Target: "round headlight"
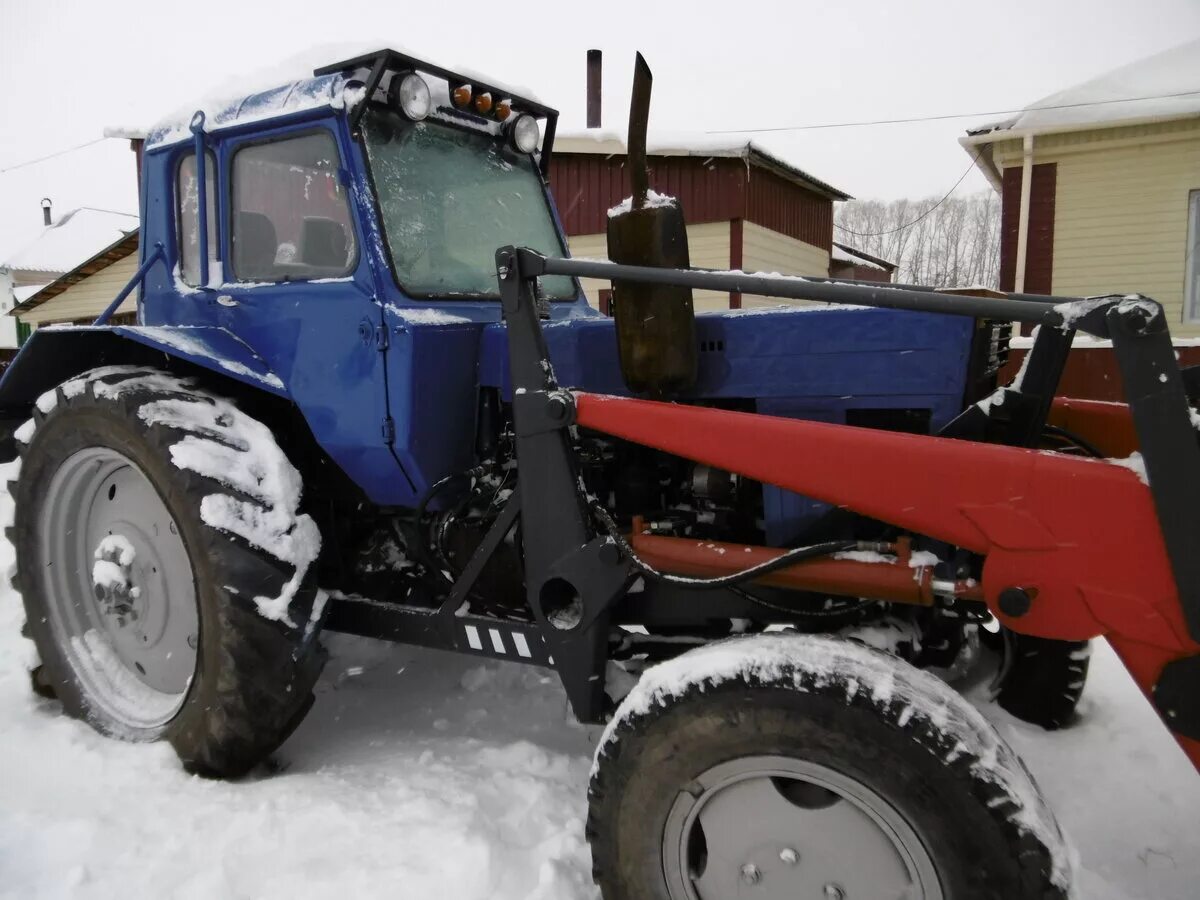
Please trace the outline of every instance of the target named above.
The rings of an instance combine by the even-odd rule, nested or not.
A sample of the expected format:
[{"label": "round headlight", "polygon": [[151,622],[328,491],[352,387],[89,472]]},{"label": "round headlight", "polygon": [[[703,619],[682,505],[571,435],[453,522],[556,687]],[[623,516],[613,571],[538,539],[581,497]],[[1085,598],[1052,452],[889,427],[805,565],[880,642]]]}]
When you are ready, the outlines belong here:
[{"label": "round headlight", "polygon": [[513,145],[519,152],[527,154],[533,153],[537,148],[540,136],[540,130],[537,121],[532,115],[524,114],[517,117],[511,127],[511,138]]},{"label": "round headlight", "polygon": [[415,73],[409,73],[401,77],[398,81],[394,80],[390,89],[392,96],[393,102],[408,119],[415,121],[419,121],[425,118],[430,112],[432,108],[432,101],[429,86],[421,76]]}]

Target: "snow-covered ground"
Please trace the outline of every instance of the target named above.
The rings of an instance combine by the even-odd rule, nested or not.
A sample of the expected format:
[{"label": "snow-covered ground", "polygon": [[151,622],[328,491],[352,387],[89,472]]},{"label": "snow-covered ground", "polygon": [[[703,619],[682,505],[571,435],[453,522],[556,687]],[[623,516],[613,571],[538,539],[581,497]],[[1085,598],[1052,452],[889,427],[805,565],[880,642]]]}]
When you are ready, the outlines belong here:
[{"label": "snow-covered ground", "polygon": [[[231,784],[186,776],[165,745],[130,745],[104,739],[30,693],[26,668],[33,650],[18,633],[24,613],[5,576],[0,579],[0,898],[354,898],[583,900],[596,897],[583,830],[587,775],[598,730],[572,723],[561,688],[548,673],[339,636],[330,638],[332,655],[311,714],[277,755],[278,771]],[[1053,735],[1022,725],[988,703],[983,709],[1028,762],[1079,850],[1083,868],[1080,896],[1089,900],[1187,900],[1200,884],[1200,782],[1106,646],[1097,649],[1078,727]],[[13,549],[0,540],[0,571],[8,572]],[[12,501],[0,491],[0,523],[8,520]]]}]

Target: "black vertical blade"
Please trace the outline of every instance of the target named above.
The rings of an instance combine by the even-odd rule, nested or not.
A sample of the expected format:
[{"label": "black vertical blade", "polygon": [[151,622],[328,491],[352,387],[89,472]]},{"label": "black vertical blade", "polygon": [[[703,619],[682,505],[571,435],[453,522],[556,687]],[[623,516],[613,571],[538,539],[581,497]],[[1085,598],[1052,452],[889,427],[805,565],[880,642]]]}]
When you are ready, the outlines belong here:
[{"label": "black vertical blade", "polygon": [[633,210],[643,208],[649,187],[646,154],[649,110],[652,86],[652,74],[642,54],[637,52],[631,99],[627,149],[627,164],[629,168]]}]

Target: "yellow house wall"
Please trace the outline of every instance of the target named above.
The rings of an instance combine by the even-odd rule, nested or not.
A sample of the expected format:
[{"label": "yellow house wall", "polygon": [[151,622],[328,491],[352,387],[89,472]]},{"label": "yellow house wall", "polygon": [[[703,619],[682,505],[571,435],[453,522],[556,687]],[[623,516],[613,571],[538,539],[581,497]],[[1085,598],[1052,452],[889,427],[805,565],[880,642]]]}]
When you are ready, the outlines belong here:
[{"label": "yellow house wall", "polygon": [[[743,227],[743,255],[742,270],[749,272],[760,272],[825,277],[829,275],[830,255],[827,250],[790,237],[750,222],[744,222]],[[744,295],[742,301],[743,309],[784,304],[809,305],[808,301],[793,301]]]},{"label": "yellow house wall", "polygon": [[[690,263],[694,267],[728,269],[730,262],[730,226],[728,222],[694,224],[687,227]],[[573,235],[569,239],[571,256],[595,259],[607,259],[607,238],[605,234]],[[696,312],[729,308],[728,295],[709,291],[694,291],[693,300]],[[596,279],[581,279],[581,283],[590,304],[598,308],[599,291],[610,288],[609,282]]]},{"label": "yellow house wall", "polygon": [[[1184,292],[1189,192],[1200,189],[1200,119],[1087,131],[1035,137],[1034,163],[1057,163],[1052,291],[1061,295],[1089,295],[1118,292],[1139,292],[1160,301],[1166,309],[1173,335],[1187,337],[1200,336],[1200,321],[1185,321]],[[996,160],[1001,169],[1020,165],[1020,141],[1006,141],[996,145]]]},{"label": "yellow house wall", "polygon": [[[18,318],[36,328],[42,325],[96,317],[105,309],[136,272],[138,265],[138,254],[134,253],[69,287],[64,291],[26,312],[19,313]],[[122,303],[117,312],[124,313],[136,311],[136,290]]]},{"label": "yellow house wall", "polygon": [[[743,222],[743,270],[826,277],[829,272],[829,253],[823,249],[789,237],[752,223]],[[713,268],[728,268],[730,264],[730,226],[728,222],[688,226],[690,260],[694,267]],[[572,256],[599,259],[607,259],[606,235],[601,234],[572,236],[569,240]],[[695,291],[693,298],[697,312],[729,309],[728,294],[709,291]],[[592,279],[581,279],[589,303],[597,307],[599,291],[610,287],[608,282]],[[792,302],[743,296],[743,308]]]}]

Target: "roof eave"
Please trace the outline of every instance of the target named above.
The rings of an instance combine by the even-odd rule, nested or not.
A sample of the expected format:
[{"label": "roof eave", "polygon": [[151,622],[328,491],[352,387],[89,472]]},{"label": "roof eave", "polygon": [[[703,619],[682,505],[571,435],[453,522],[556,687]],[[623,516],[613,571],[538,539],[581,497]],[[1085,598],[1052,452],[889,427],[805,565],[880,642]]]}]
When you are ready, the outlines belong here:
[{"label": "roof eave", "polygon": [[[140,242],[140,232],[136,229],[125,234],[71,270],[60,275],[37,292],[11,309],[8,314],[14,316],[22,312],[27,312],[54,298],[84,278],[92,276],[136,252]],[[88,273],[78,278],[73,278],[82,270],[111,254],[116,254],[93,272]]]}]

